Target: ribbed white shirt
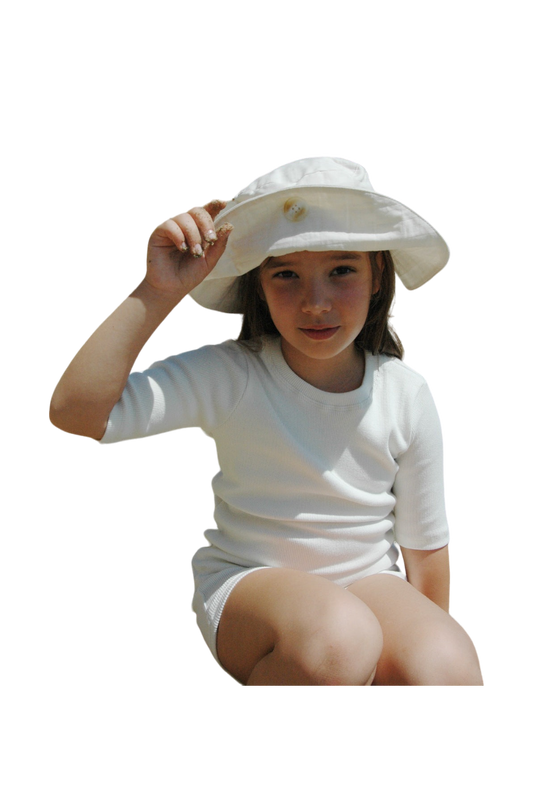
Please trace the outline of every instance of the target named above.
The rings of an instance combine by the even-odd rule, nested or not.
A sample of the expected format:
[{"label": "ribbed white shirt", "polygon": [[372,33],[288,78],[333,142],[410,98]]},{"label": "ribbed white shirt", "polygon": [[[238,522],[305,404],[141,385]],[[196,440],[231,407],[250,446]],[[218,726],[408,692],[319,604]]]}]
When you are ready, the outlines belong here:
[{"label": "ribbed white shirt", "polygon": [[246,567],[265,565],[289,567],[320,574],[343,584],[393,566],[399,557],[396,544],[415,549],[436,549],[448,544],[448,531],[444,503],[441,429],[433,400],[424,378],[395,358],[366,353],[363,385],[350,393],[329,393],[313,387],[297,376],[285,362],[278,338],[266,338],[263,349],[257,353],[233,341],[172,357],[130,377],[123,394],[111,414],[102,444],[196,426],[215,439],[221,471],[213,478],[216,528],[204,533],[220,560]]}]

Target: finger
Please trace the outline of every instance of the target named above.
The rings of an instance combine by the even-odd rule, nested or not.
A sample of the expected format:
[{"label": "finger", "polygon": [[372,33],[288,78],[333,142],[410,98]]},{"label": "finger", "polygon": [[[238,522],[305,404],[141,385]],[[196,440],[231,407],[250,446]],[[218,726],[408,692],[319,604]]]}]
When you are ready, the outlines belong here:
[{"label": "finger", "polygon": [[225,208],[227,202],[219,199],[217,199],[209,202],[202,207],[207,211],[214,221],[219,213]]},{"label": "finger", "polygon": [[215,230],[215,224],[214,219],[222,207],[226,205],[225,200],[222,205],[214,198],[202,203],[196,203],[187,210],[195,222],[202,237],[203,242],[207,245],[216,241],[217,237]]},{"label": "finger", "polygon": [[171,218],[157,228],[150,237],[150,245],[167,247],[169,242],[174,244],[179,251],[187,251],[188,249],[184,233],[177,223],[175,218]]},{"label": "finger", "polygon": [[[187,213],[194,222],[199,233],[200,240],[194,235],[191,243],[187,234],[187,241],[190,245],[193,256],[203,256],[204,249],[216,241],[217,237],[216,233],[214,220],[205,207],[204,203],[195,203],[187,209]],[[208,206],[215,212],[217,207],[213,208],[213,203]]]},{"label": "finger", "polygon": [[[204,239],[203,234],[196,219],[193,214],[194,209],[189,212],[179,215],[173,218],[185,236],[185,241],[192,255],[196,257],[203,257],[203,247],[202,243]],[[201,225],[205,228],[205,222]]]},{"label": "finger", "polygon": [[226,247],[229,236],[233,230],[233,226],[226,222],[217,232],[217,241],[210,245],[206,252],[206,259],[211,270],[212,270],[222,255]]}]

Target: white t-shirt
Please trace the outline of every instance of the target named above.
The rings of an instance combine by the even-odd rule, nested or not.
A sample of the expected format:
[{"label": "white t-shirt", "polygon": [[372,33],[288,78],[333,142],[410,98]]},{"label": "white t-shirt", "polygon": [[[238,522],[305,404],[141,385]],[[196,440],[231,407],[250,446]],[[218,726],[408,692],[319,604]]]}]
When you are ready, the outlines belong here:
[{"label": "white t-shirt", "polygon": [[197,425],[216,442],[220,471],[213,480],[216,528],[204,532],[214,554],[224,563],[245,567],[274,566],[295,568],[324,576],[343,584],[394,566],[399,554],[396,544],[413,549],[436,549],[448,544],[448,530],[444,505],[441,431],[437,412],[425,380],[397,358],[366,353],[363,385],[348,393],[329,393],[316,388],[298,377],[285,362],[278,338],[265,338],[263,350],[255,351],[233,341],[168,358],[142,373],[132,373],[122,396],[110,415],[103,444]]}]

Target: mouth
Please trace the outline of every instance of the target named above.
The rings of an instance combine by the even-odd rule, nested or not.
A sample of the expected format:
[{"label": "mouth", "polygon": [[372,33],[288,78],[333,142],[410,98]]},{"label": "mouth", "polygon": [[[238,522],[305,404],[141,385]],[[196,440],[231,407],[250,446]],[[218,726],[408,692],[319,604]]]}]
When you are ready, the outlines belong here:
[{"label": "mouth", "polygon": [[340,329],[340,326],[333,327],[321,326],[301,328],[299,329],[308,337],[315,340],[326,340],[334,336],[336,332]]}]

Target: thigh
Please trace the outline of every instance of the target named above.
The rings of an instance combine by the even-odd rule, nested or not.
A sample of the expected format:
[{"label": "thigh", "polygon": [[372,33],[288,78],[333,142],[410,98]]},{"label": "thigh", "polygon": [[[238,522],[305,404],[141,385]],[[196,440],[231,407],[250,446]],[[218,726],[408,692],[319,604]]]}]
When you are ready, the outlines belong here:
[{"label": "thigh", "polygon": [[[339,643],[353,645],[356,652],[358,640],[370,645],[361,659],[373,662],[371,670],[375,667],[382,647],[381,631],[374,615],[361,600],[327,579],[291,569],[269,568],[246,575],[232,591],[224,607],[217,632],[217,652],[220,663],[239,682],[246,683],[257,666],[277,649],[285,654],[304,655],[311,640],[313,646],[312,651],[316,662],[320,662],[319,646],[327,641],[332,653]],[[267,684],[319,684],[310,679],[305,683],[291,681]],[[374,648],[374,657],[367,655]]]},{"label": "thigh", "polygon": [[452,617],[404,580],[388,575],[378,574],[355,582],[347,589],[363,601],[375,614],[381,625],[384,643],[374,682],[378,685],[482,685],[478,658],[471,640],[464,630]]}]

